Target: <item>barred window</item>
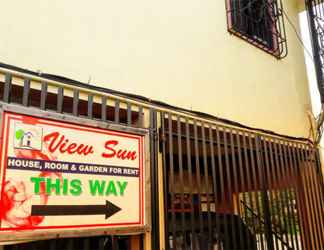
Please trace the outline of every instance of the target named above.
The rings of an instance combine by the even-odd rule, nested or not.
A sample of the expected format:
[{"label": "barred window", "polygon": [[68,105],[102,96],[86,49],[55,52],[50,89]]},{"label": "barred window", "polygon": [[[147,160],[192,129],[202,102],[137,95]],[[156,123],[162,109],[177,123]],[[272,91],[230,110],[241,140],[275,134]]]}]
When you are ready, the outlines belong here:
[{"label": "barred window", "polygon": [[240,37],[261,49],[269,53],[279,59],[285,57],[287,54],[287,48],[285,28],[282,12],[282,5],[281,0],[226,0],[227,6],[227,10],[228,28],[229,32]]}]

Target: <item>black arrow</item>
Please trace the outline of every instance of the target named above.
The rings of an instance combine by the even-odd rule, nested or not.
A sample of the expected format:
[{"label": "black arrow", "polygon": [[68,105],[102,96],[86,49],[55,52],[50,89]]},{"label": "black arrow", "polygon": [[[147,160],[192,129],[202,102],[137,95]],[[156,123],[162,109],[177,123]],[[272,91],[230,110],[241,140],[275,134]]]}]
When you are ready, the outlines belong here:
[{"label": "black arrow", "polygon": [[31,215],[34,216],[60,216],[81,215],[95,215],[104,214],[106,219],[110,217],[121,210],[121,208],[110,202],[106,200],[106,204],[104,205],[32,205]]}]

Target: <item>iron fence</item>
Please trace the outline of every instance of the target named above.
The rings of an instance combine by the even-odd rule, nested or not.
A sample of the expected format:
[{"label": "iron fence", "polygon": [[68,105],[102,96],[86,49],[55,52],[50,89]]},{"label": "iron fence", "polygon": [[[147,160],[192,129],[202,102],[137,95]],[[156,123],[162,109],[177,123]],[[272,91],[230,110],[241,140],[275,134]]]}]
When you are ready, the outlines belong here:
[{"label": "iron fence", "polygon": [[[302,249],[311,250],[324,248],[323,187],[323,179],[317,150],[307,141],[287,138],[225,124],[217,120],[190,112],[180,111],[166,106],[153,104],[131,97],[113,94],[81,86],[75,86],[6,70],[0,70],[0,102],[19,105],[107,122],[149,129],[150,133],[151,179],[152,249],[160,249],[160,243],[168,249],[268,249]],[[104,242],[113,249],[129,249],[129,239],[115,236],[90,238],[88,242]],[[49,240],[52,249],[60,249],[55,246],[72,240]],[[6,247],[10,249],[25,249],[20,245]],[[163,183],[158,179],[159,171],[163,171]],[[162,202],[159,193],[160,187],[164,189]],[[161,226],[159,217],[164,218],[165,225]],[[71,246],[79,244],[78,240],[74,240]],[[160,211],[160,203],[165,204]],[[165,235],[165,239],[161,239],[161,235]],[[35,245],[44,243],[29,243]],[[161,164],[158,157],[162,158]],[[89,246],[85,243],[81,246]]]}]

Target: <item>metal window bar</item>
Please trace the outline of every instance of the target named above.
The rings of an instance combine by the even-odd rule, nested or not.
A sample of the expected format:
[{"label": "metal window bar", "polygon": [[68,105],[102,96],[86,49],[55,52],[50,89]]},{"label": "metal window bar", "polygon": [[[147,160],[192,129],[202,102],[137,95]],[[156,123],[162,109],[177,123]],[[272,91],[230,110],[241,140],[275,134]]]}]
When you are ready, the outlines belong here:
[{"label": "metal window bar", "polygon": [[232,34],[237,36],[257,47],[274,56],[278,59],[286,57],[288,52],[286,34],[282,8],[283,8],[281,0],[225,0],[226,4],[228,31]]}]

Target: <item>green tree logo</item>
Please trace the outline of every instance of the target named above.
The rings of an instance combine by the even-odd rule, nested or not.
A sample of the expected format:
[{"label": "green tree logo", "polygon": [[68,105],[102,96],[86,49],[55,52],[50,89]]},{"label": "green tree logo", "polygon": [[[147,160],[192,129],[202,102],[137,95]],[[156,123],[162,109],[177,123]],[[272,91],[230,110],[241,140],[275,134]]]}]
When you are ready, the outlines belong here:
[{"label": "green tree logo", "polygon": [[16,131],[15,136],[17,140],[21,140],[24,136],[25,133],[24,130],[20,129]]}]

